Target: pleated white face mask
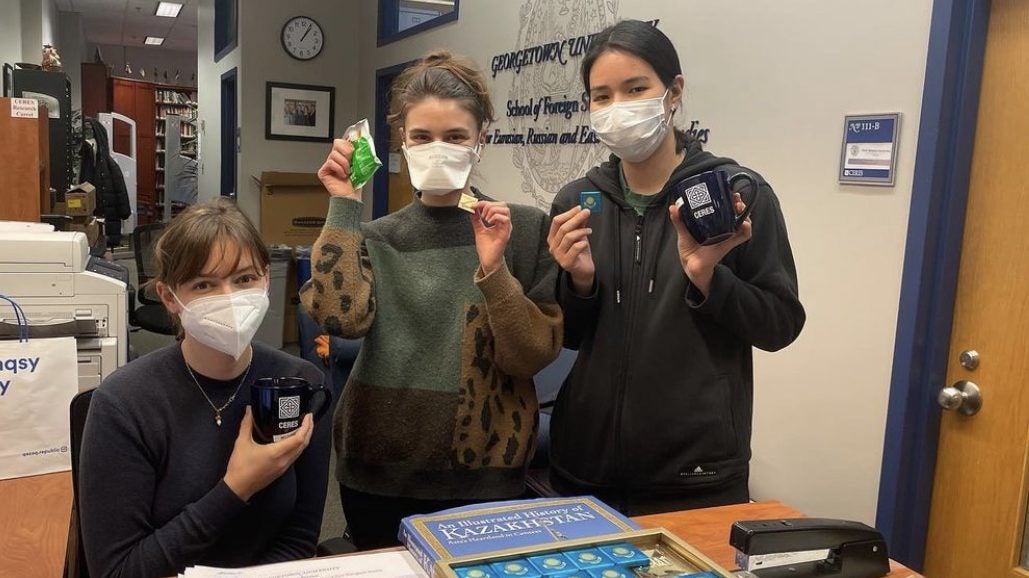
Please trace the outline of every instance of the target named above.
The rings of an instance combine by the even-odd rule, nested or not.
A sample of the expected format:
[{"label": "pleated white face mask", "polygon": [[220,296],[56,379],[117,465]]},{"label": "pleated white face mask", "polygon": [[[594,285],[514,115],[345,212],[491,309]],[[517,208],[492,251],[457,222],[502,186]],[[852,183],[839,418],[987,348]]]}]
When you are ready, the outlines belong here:
[{"label": "pleated white face mask", "polygon": [[238,360],[243,354],[259,328],[269,307],[267,288],[257,288],[198,298],[186,305],[173,293],[182,310],[179,315],[184,330],[200,343],[231,356]]},{"label": "pleated white face mask", "polygon": [[428,195],[443,195],[465,188],[474,165],[479,159],[478,147],[474,148],[457,144],[436,141],[409,147],[402,146],[407,161],[412,184],[416,190]]},{"label": "pleated white face mask", "polygon": [[661,97],[627,102],[617,102],[590,113],[591,126],[600,140],[618,157],[629,162],[640,162],[647,159],[657,150],[667,133],[669,120],[665,118],[664,103],[669,91]]}]

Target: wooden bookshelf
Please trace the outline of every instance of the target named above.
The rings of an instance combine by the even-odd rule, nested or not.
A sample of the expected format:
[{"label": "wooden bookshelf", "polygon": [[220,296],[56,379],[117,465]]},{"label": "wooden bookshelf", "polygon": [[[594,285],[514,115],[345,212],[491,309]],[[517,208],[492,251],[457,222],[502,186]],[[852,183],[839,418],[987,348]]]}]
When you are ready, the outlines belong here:
[{"label": "wooden bookshelf", "polygon": [[[166,160],[165,131],[167,114],[178,114],[184,118],[183,131],[190,135],[191,140],[183,136],[185,156],[195,158],[196,148],[197,89],[193,87],[181,87],[125,78],[111,77],[111,88],[112,110],[133,119],[137,126],[137,199],[138,223],[143,224],[160,221],[165,187],[164,169]],[[128,126],[115,122],[114,150],[125,153],[130,150]]]},{"label": "wooden bookshelf", "polygon": [[[180,153],[183,157],[195,159],[197,155],[197,89],[190,87],[179,87],[159,85],[155,92],[155,130],[157,149],[155,153],[156,175],[156,194],[159,206],[163,209],[166,193],[169,189],[166,182],[168,146],[167,129],[169,115],[177,115],[180,119]],[[173,205],[173,214],[177,212]]]}]

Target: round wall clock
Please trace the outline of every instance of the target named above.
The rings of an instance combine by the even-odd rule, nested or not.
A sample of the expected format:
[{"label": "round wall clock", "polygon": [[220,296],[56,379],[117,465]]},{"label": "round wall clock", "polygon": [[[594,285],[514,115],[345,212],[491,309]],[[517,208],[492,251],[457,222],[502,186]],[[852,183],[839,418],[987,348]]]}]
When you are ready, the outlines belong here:
[{"label": "round wall clock", "polygon": [[324,44],[324,36],[320,25],[311,18],[304,16],[296,16],[287,21],[282,28],[281,36],[282,46],[289,55],[299,60],[311,60],[320,54]]}]

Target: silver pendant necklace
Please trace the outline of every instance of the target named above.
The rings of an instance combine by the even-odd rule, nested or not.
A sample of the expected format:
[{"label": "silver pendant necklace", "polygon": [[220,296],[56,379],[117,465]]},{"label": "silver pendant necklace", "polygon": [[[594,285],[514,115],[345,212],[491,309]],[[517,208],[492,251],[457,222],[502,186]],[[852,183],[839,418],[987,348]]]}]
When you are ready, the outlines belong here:
[{"label": "silver pendant necklace", "polygon": [[189,373],[198,389],[215,413],[215,423],[219,428],[222,424],[221,412],[227,408],[234,400],[239,392],[248,375],[254,358],[252,358],[235,390],[225,403],[219,407],[214,404],[201,385],[189,364],[185,363],[187,370]]}]

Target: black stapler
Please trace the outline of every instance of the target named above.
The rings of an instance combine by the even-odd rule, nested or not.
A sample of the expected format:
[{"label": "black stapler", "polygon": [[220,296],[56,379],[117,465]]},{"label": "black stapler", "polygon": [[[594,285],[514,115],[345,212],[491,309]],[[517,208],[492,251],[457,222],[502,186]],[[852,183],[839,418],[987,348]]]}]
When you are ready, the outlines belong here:
[{"label": "black stapler", "polygon": [[814,577],[837,578],[878,578],[889,574],[889,558],[886,544],[880,532],[860,522],[829,519],[798,518],[776,520],[736,521],[731,529],[729,542],[737,551],[737,565],[760,578],[777,578],[781,577],[802,578]]}]

